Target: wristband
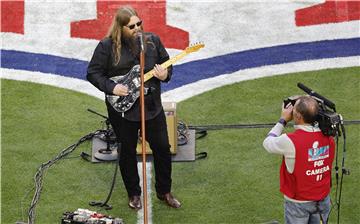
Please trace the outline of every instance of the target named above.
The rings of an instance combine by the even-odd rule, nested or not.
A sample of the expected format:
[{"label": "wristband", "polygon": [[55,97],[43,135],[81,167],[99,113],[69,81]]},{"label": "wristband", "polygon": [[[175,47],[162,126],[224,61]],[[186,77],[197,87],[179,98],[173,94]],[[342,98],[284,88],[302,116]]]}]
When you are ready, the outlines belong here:
[{"label": "wristband", "polygon": [[285,119],[281,118],[280,118],[278,122],[279,123],[283,125],[285,127],[287,123],[287,121]]}]

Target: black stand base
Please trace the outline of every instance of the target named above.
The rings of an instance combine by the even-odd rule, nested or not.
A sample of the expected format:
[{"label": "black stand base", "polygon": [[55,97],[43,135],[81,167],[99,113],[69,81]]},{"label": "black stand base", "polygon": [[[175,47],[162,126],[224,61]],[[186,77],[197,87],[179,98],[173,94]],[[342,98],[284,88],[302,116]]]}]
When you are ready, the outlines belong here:
[{"label": "black stand base", "polygon": [[115,161],[117,158],[118,154],[115,150],[102,149],[98,150],[94,155],[94,158],[101,161]]},{"label": "black stand base", "polygon": [[[172,161],[175,162],[183,162],[194,161],[196,160],[195,151],[195,130],[189,130],[189,136],[188,143],[184,145],[178,146],[176,153],[176,154],[172,155]],[[105,150],[106,146],[106,142],[102,140],[102,139],[95,136],[92,140],[92,155],[91,162],[96,163],[107,161],[113,161],[111,160],[103,160],[100,158],[106,157],[101,154],[97,153],[102,149]],[[117,153],[117,151],[112,148],[117,148],[113,146],[110,147],[110,148],[112,152],[111,158],[114,156],[116,161],[116,159],[117,155],[112,155]],[[150,154],[146,156],[151,160],[152,159],[152,155]],[[141,157],[140,154],[139,157]],[[101,159],[96,159],[99,158]]]}]

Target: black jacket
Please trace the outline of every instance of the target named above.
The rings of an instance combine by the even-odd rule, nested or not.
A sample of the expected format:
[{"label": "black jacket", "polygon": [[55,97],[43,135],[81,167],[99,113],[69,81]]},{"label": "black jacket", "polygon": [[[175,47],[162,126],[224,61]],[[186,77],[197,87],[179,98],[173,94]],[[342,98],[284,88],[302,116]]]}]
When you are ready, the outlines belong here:
[{"label": "black jacket", "polygon": [[[133,66],[139,63],[139,54],[132,53],[129,46],[124,41],[122,44],[120,62],[116,65],[114,65],[114,56],[112,48],[112,40],[109,38],[105,38],[99,42],[90,61],[87,72],[87,79],[97,88],[107,94],[111,94],[116,84],[116,83],[108,78],[116,76],[126,75]],[[150,33],[145,33],[146,41],[145,64],[144,72],[145,74],[149,71],[154,68],[155,64],[161,64],[169,59],[169,56],[159,38],[157,35]],[[154,118],[157,115],[162,111],[161,96],[161,81],[155,77],[145,82],[145,86],[151,89],[150,93],[145,96],[145,112],[146,120]],[[140,121],[140,109],[139,98],[130,109],[124,113],[124,118],[133,121]],[[165,82],[169,81],[172,74],[172,65],[168,69],[168,76]],[[114,110],[107,101],[108,110],[114,112]],[[121,112],[118,116],[122,116]]]}]

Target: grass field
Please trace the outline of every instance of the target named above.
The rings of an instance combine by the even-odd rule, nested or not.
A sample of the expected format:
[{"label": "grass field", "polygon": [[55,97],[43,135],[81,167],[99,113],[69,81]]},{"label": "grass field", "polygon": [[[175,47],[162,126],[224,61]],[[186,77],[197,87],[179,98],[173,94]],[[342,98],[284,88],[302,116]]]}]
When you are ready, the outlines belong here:
[{"label": "grass field", "polygon": [[[268,154],[262,147],[262,142],[270,128],[260,129],[229,129],[209,131],[208,136],[196,141],[196,152],[207,151],[208,158],[194,162],[173,163],[173,191],[183,204],[182,208],[178,210],[170,209],[151,195],[153,204],[152,211],[153,223],[262,223],[274,220],[283,221],[283,198],[279,191],[278,171],[281,160],[280,156]],[[33,196],[33,177],[38,167],[58,154],[61,150],[74,143],[83,136],[102,127],[102,118],[87,112],[87,107],[106,115],[104,103],[100,100],[72,91],[32,83],[2,80],[1,87],[2,106],[1,141],[1,223],[14,223],[18,220],[26,221],[26,212]],[[278,121],[282,99],[288,96],[304,93],[296,87],[297,82],[301,82],[335,102],[338,112],[342,114],[345,120],[360,120],[360,67],[283,75],[244,82],[222,87],[177,104],[178,118],[190,125],[272,123]],[[73,211],[79,208],[88,208],[123,218],[126,223],[137,223],[137,214],[128,208],[126,193],[119,175],[110,203],[114,208],[108,212],[87,206],[90,200],[103,200],[107,195],[113,175],[114,164],[93,164],[80,159],[79,154],[83,151],[91,154],[91,145],[87,141],[71,154],[69,159],[61,160],[47,171],[44,180],[44,187],[36,212],[37,224],[59,223],[63,211]],[[360,125],[347,125],[347,156],[344,165],[352,171],[350,176],[345,176],[343,186],[341,212],[341,223],[360,223],[360,193],[358,189],[360,182],[359,168],[360,164]],[[331,213],[330,223],[336,223],[336,210]],[[288,126],[287,131],[293,130]]]}]

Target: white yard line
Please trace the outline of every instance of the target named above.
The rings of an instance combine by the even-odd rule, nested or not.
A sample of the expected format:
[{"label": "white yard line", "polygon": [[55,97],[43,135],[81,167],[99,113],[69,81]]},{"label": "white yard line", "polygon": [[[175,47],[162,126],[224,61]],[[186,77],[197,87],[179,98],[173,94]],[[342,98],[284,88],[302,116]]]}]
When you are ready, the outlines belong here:
[{"label": "white yard line", "polygon": [[336,68],[342,68],[356,66],[360,66],[360,56],[353,56],[355,57],[350,57],[326,59],[306,61],[275,65],[265,66],[242,70],[229,74],[225,74],[191,83],[169,91],[162,94],[162,100],[168,102],[179,102],[213,89],[223,86],[239,82],[278,75],[284,75],[284,74],[318,70]]},{"label": "white yard line", "polygon": [[21,70],[10,69],[4,68],[0,68],[0,78],[7,79],[22,81],[26,81],[36,83],[44,84],[48,85],[72,90],[83,93],[104,100],[104,93],[99,90],[95,87],[89,82],[87,81],[74,78],[57,75],[52,74],[48,73],[36,72]]},{"label": "white yard line", "polygon": [[[151,192],[151,186],[152,172],[151,174],[152,163],[150,162],[146,162],[146,171],[147,195],[147,208],[148,220],[147,218],[148,224],[152,224],[152,211]],[[143,193],[141,198],[142,200],[143,209],[139,210],[137,213],[137,224],[142,224],[144,220],[144,206],[145,206],[143,202]],[[138,165],[138,169],[140,180],[140,185],[143,190],[143,182],[142,167],[142,163],[139,162]]]}]

